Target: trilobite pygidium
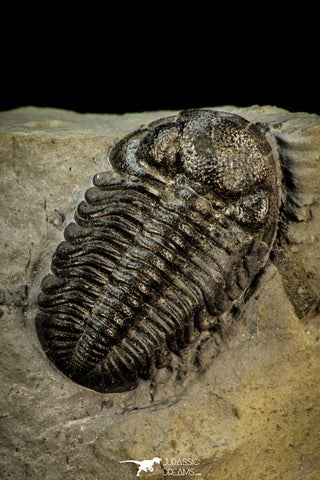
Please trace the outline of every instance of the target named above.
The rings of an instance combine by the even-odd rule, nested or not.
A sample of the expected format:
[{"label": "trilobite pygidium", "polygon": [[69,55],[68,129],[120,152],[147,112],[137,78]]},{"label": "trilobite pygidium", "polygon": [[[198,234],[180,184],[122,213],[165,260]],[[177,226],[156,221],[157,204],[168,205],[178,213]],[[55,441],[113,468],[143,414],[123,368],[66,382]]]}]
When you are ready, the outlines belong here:
[{"label": "trilobite pygidium", "polygon": [[237,115],[207,110],[187,110],[177,116],[159,120],[129,135],[115,145],[109,157],[114,171],[97,174],[75,214],[75,221],[65,228],[65,240],[58,247],[52,259],[52,273],[44,278],[38,304],[41,310],[36,319],[37,332],[42,346],[49,359],[64,373],[80,384],[100,392],[116,392],[134,388],[140,378],[150,377],[163,363],[170,351],[177,353],[192,341],[195,331],[214,326],[217,317],[231,308],[244,293],[267,259],[274,240],[277,225],[279,197],[276,165],[270,145],[258,127]]}]

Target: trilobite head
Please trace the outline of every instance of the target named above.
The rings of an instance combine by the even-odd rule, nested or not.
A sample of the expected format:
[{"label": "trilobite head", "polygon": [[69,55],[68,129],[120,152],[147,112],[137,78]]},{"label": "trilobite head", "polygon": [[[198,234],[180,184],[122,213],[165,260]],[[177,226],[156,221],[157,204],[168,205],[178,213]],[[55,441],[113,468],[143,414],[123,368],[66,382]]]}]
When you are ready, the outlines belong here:
[{"label": "trilobite head", "polygon": [[268,170],[265,157],[271,150],[260,130],[241,117],[230,114],[210,111],[199,111],[197,115],[188,119],[189,113],[182,114],[181,120],[187,117],[183,129],[181,140],[181,159],[184,169],[189,175],[202,183],[211,185],[225,193],[234,193],[245,192],[264,181]]},{"label": "trilobite head", "polygon": [[268,175],[270,167],[266,159],[267,155],[272,155],[270,146],[259,129],[240,116],[223,112],[207,110],[186,110],[176,117],[170,117],[151,123],[143,136],[139,130],[139,139],[126,137],[113,151],[110,159],[113,166],[132,173],[148,176],[149,167],[154,167],[168,176],[183,174],[189,178],[203,185],[211,185],[223,195],[244,193],[265,181]]}]

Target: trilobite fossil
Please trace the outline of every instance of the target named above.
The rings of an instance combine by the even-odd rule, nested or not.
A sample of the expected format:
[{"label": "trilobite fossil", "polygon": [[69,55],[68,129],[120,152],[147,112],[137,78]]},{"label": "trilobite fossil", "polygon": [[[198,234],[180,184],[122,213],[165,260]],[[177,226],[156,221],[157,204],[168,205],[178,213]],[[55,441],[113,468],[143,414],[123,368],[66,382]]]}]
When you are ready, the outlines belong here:
[{"label": "trilobite fossil", "polygon": [[148,378],[159,368],[170,351],[177,353],[192,341],[195,331],[213,328],[219,316],[230,309],[244,294],[267,260],[275,238],[279,209],[279,195],[277,166],[270,144],[259,128],[238,115],[215,110],[185,110],[177,116],[161,119],[128,135],[114,146],[109,159],[114,171],[97,174],[75,214],[75,221],[65,228],[65,241],[59,244],[52,260],[52,273],[43,279],[38,302],[41,311],[36,318],[37,333],[44,351],[57,368],[79,384],[101,392],[120,392],[136,387],[139,377]]}]

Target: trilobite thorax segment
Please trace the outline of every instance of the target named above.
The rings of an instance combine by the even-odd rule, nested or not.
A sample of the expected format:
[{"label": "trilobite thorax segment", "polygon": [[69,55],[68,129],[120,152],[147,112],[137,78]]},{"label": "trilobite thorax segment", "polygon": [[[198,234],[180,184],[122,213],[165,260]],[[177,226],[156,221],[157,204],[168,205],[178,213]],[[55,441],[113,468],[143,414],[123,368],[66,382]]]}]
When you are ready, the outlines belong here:
[{"label": "trilobite thorax segment", "polygon": [[114,173],[98,173],[75,214],[75,222],[66,226],[65,239],[58,247],[52,259],[52,273],[43,279],[39,303],[41,311],[35,319],[39,338],[48,358],[63,372],[78,383],[101,392],[120,391],[135,387],[139,377],[147,377],[160,367],[170,351],[177,353],[192,341],[194,331],[204,327],[200,320],[205,311],[212,319],[227,311],[244,293],[266,261],[273,243],[277,225],[279,197],[276,165],[269,143],[258,128],[237,115],[207,110],[188,110],[177,116],[159,120],[125,137],[111,151],[110,160]]}]

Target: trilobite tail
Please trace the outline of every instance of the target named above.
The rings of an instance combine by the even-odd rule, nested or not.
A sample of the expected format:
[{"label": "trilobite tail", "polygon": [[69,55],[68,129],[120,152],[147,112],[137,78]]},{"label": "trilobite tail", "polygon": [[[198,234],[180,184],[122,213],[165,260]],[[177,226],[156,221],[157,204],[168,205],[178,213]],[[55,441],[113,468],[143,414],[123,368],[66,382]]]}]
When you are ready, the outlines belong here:
[{"label": "trilobite tail", "polygon": [[[165,291],[157,303],[149,308],[148,312],[128,328],[126,334],[107,345],[101,344],[101,332],[97,333],[96,338],[93,334],[93,320],[86,320],[88,330],[78,343],[70,362],[69,376],[79,383],[102,392],[116,392],[128,390],[136,387],[139,378],[151,378],[155,373],[157,369],[167,364],[172,351],[177,354],[191,341],[194,329],[194,309],[195,301],[199,293],[198,287],[193,286],[176,279],[173,285]],[[96,354],[96,359],[92,356]]]},{"label": "trilobite tail", "polygon": [[189,292],[190,300],[182,294],[181,289],[176,285],[172,285],[163,295],[156,305],[150,308],[148,313],[139,322],[132,326],[118,344],[112,346],[105,357],[83,378],[79,375],[73,379],[88,386],[93,385],[95,389],[104,392],[117,392],[127,390],[136,386],[139,378],[149,378],[153,377],[157,369],[167,364],[173,351],[179,356],[181,350],[192,340],[194,329],[194,305],[193,301],[198,292],[192,291],[192,286],[183,286],[184,293]]},{"label": "trilobite tail", "polygon": [[89,363],[80,361],[80,367],[73,361],[74,368],[70,372],[70,376],[79,383],[93,388],[104,393],[125,391],[136,387],[138,383],[138,378],[148,378],[152,377],[161,363],[161,359],[167,355],[168,350],[164,333],[150,324],[144,319],[140,324],[131,328],[118,344],[112,346],[104,357],[88,371],[83,367]]}]

